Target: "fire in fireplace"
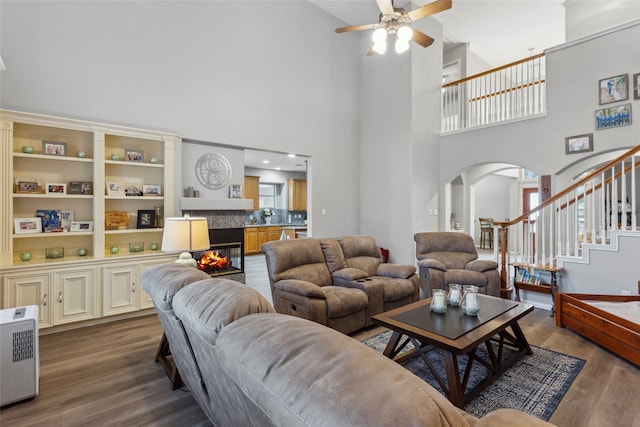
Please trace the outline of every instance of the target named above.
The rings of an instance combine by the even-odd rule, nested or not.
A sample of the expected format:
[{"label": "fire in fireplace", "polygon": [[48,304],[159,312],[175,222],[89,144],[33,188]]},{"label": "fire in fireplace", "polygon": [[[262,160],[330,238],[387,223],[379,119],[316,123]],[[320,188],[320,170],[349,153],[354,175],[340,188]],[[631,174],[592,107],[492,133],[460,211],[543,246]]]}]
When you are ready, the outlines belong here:
[{"label": "fire in fireplace", "polygon": [[197,263],[198,268],[211,276],[216,276],[240,273],[244,273],[244,251],[243,247],[244,241],[244,233],[243,229],[209,229],[209,235],[211,243],[210,249],[196,252],[192,254]]}]

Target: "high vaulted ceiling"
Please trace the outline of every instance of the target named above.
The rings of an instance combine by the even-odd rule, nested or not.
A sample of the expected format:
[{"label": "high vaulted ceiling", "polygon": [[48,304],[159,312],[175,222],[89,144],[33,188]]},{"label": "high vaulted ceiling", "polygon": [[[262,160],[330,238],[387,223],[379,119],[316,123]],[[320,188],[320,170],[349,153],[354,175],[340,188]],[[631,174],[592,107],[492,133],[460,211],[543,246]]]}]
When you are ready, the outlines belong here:
[{"label": "high vaulted ceiling", "polygon": [[[453,0],[452,9],[433,15],[443,26],[445,43],[469,43],[469,50],[492,68],[500,66],[541,52],[545,49],[565,42],[565,27],[564,0]],[[306,0],[350,25],[357,25],[377,22],[379,12],[375,0]],[[411,10],[431,2],[433,0],[415,0],[412,5],[396,0],[395,4]],[[341,34],[336,36],[347,37],[356,35]]]}]

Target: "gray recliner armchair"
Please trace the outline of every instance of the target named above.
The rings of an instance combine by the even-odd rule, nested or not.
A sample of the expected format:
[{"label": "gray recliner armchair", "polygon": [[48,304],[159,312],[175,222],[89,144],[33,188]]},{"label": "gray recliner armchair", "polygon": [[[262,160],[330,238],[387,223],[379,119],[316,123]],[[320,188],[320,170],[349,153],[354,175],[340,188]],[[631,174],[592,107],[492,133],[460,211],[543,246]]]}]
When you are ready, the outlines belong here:
[{"label": "gray recliner armchair", "polygon": [[418,262],[420,286],[426,297],[430,297],[432,289],[446,289],[449,284],[473,285],[478,287],[480,293],[500,297],[500,276],[498,270],[498,265],[495,261],[478,259],[478,254],[472,236],[463,233],[453,232],[422,232],[414,234],[414,239],[416,243],[416,255]]}]

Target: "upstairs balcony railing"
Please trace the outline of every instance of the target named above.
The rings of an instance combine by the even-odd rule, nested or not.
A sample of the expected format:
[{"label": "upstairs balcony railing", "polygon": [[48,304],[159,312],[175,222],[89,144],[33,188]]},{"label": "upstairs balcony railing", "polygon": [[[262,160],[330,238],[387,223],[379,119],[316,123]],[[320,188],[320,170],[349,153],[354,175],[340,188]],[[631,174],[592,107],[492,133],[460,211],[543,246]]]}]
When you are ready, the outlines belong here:
[{"label": "upstairs balcony railing", "polygon": [[494,69],[449,83],[442,86],[442,109],[441,132],[444,133],[482,126],[544,113],[546,109],[546,103],[545,58],[544,54],[539,54]]},{"label": "upstairs balcony railing", "polygon": [[637,169],[640,163],[637,157],[640,150],[639,145],[614,159],[548,199],[535,208],[512,220],[493,223],[499,234],[500,247],[502,292],[505,297],[511,292],[508,282],[508,265],[512,262],[522,262],[539,266],[556,266],[558,257],[580,259],[585,245],[594,247],[610,245],[613,233],[628,232],[638,232],[637,210],[639,202],[636,198]]}]

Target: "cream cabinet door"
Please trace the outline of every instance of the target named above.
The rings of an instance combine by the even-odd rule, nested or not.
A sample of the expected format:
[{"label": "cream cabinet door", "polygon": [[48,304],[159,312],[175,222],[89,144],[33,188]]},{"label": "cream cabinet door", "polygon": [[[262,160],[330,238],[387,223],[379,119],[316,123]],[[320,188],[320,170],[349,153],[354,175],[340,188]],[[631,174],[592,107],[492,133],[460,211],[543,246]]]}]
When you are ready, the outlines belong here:
[{"label": "cream cabinet door", "polygon": [[[139,289],[139,309],[153,308],[154,306],[152,299],[142,287],[140,284]],[[176,260],[172,258],[173,259],[166,259],[161,261],[157,261],[145,263],[140,263],[140,277],[142,277],[142,274],[148,269],[158,265],[174,262]]]},{"label": "cream cabinet door", "polygon": [[131,264],[129,265],[107,266],[103,267],[103,287],[102,291],[103,305],[103,316],[107,316],[135,311],[139,309],[139,293],[140,289],[139,282],[139,264]]},{"label": "cream cabinet door", "polygon": [[54,286],[54,299],[53,303],[54,321],[55,325],[96,318],[97,311],[96,304],[96,267],[88,267],[88,268],[69,270],[61,270],[53,272]]},{"label": "cream cabinet door", "polygon": [[5,294],[4,303],[4,308],[9,308],[20,307],[28,305],[37,305],[39,310],[38,328],[44,328],[52,326],[51,312],[50,305],[53,301],[51,297],[51,277],[49,273],[34,274],[24,273],[17,273],[14,275],[5,276],[4,281]]}]

